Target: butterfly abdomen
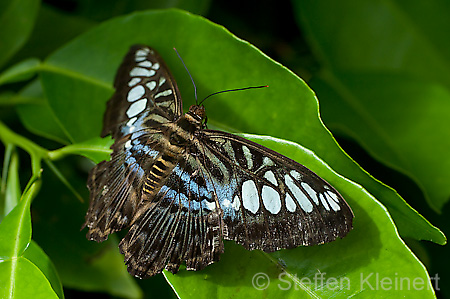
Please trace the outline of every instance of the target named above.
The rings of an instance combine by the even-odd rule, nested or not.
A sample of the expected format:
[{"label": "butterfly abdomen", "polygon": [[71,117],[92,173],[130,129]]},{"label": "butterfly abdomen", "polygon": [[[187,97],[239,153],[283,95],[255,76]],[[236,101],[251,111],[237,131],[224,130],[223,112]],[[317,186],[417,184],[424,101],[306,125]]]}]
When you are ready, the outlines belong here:
[{"label": "butterfly abdomen", "polygon": [[147,176],[143,188],[143,192],[150,196],[156,192],[161,188],[162,184],[167,178],[170,174],[176,165],[177,161],[173,156],[165,155],[161,155],[156,159]]}]

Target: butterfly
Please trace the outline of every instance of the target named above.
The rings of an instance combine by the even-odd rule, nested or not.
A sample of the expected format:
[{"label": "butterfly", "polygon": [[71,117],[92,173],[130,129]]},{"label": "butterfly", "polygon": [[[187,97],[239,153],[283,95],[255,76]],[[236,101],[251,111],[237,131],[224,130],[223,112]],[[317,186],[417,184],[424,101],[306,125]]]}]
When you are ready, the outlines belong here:
[{"label": "butterfly", "polygon": [[153,49],[142,44],[130,47],[117,73],[114,84],[116,91],[107,104],[101,136],[113,135],[114,142],[110,161],[102,161],[91,170],[87,184],[90,191],[90,205],[83,225],[88,228],[87,238],[99,242],[106,240],[109,234],[128,228],[128,232],[119,245],[130,274],[140,278],[151,277],[165,269],[175,274],[184,261],[188,270],[200,270],[217,261],[224,250],[224,240],[232,240],[250,250],[258,249],[268,252],[289,248],[321,244],[343,238],[352,228],[353,212],[337,190],[306,167],[274,151],[236,135],[206,128],[206,113],[203,105],[193,105],[183,115],[182,101],[176,82],[160,55]]}]

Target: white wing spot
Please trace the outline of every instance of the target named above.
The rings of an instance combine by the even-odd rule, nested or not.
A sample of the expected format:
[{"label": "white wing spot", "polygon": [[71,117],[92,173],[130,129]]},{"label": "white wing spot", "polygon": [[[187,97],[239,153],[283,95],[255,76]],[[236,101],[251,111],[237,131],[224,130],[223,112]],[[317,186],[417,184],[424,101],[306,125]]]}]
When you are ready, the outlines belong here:
[{"label": "white wing spot", "polygon": [[298,202],[300,206],[304,211],[309,213],[313,210],[313,206],[312,204],[307,197],[302,191],[295,183],[289,175],[285,175],[285,182],[286,184],[293,194],[295,198]]},{"label": "white wing spot", "polygon": [[128,86],[131,87],[137,84],[141,81],[141,78],[133,78],[128,82]]},{"label": "white wing spot", "polygon": [[304,182],[302,182],[301,185],[313,200],[316,205],[319,205],[319,201],[317,196],[317,192],[313,189],[312,190],[311,186]]},{"label": "white wing spot", "polygon": [[287,210],[291,212],[295,212],[296,208],[296,205],[294,201],[290,195],[288,194],[287,194],[285,199],[286,203],[286,206]]},{"label": "white wing spot", "polygon": [[131,118],[127,123],[126,126],[130,127],[133,126],[134,123],[137,119],[137,117],[135,117]]},{"label": "white wing spot", "polygon": [[232,207],[237,211],[239,211],[240,207],[240,200],[238,196],[236,195],[234,198],[234,200],[232,204]]},{"label": "white wing spot", "polygon": [[338,205],[339,203],[338,196],[334,193],[331,191],[327,191],[327,192]]},{"label": "white wing spot", "polygon": [[268,171],[264,174],[264,178],[265,178],[270,182],[276,186],[278,186],[278,183],[273,172],[269,170],[270,171]]},{"label": "white wing spot", "polygon": [[245,158],[247,162],[247,167],[250,171],[253,167],[253,164],[252,155],[250,151],[247,146],[243,145],[242,148]]},{"label": "white wing spot", "polygon": [[142,49],[138,49],[140,50],[136,51],[136,57],[141,56],[147,56],[148,52],[149,54],[149,50],[148,48],[144,48]]},{"label": "white wing spot", "polygon": [[126,125],[128,128],[128,133],[133,133],[136,127],[133,125],[134,123],[137,119],[137,117],[134,117],[132,118],[128,121]]},{"label": "white wing spot", "polygon": [[173,101],[168,100],[168,101],[159,102],[158,105],[160,107],[171,107],[173,105]]},{"label": "white wing spot", "polygon": [[157,93],[159,94],[156,94],[154,98],[156,99],[157,98],[163,96],[168,96],[172,94],[172,90],[170,89],[164,91]]},{"label": "white wing spot", "polygon": [[270,159],[271,158],[266,157],[264,157],[263,160],[263,164],[266,166],[272,166],[276,164]]},{"label": "white wing spot", "polygon": [[128,140],[125,144],[125,149],[128,149],[132,147],[131,142],[131,140]]},{"label": "white wing spot", "polygon": [[156,70],[158,70],[160,67],[159,63],[155,63],[155,65],[154,63],[152,68]]},{"label": "white wing spot", "polygon": [[156,86],[157,85],[155,81],[151,81],[147,83],[146,85],[152,92]]},{"label": "white wing spot", "polygon": [[130,105],[130,106],[126,112],[126,113],[129,118],[133,117],[142,112],[146,108],[147,100],[148,99],[144,98]]},{"label": "white wing spot", "polygon": [[251,180],[247,180],[249,181],[245,181],[242,185],[242,195],[243,205],[246,209],[255,214],[259,209],[259,201],[257,189],[255,183]]},{"label": "white wing spot", "polygon": [[160,77],[159,83],[159,87],[161,87],[166,81],[167,80],[163,77]]},{"label": "white wing spot", "polygon": [[262,197],[263,203],[266,209],[273,214],[278,214],[278,213],[281,209],[281,202],[279,193],[274,189],[271,187],[267,186],[263,186],[262,191]]},{"label": "white wing spot", "polygon": [[329,210],[330,212],[330,207],[329,207],[325,197],[322,193],[320,195],[319,193],[320,200],[322,204],[328,212]]},{"label": "white wing spot", "polygon": [[203,202],[203,205],[206,206],[207,209],[211,211],[216,209],[216,203],[214,202],[210,202],[205,199]]},{"label": "white wing spot", "polygon": [[292,176],[293,177],[297,180],[301,180],[302,176],[300,173],[295,170],[291,170],[290,173]]},{"label": "white wing spot", "polygon": [[146,60],[146,56],[136,56],[135,59],[136,62],[140,62]]},{"label": "white wing spot", "polygon": [[151,67],[152,65],[152,63],[150,61],[146,60],[141,62],[140,62],[136,65],[143,67]]},{"label": "white wing spot", "polygon": [[145,88],[141,85],[139,85],[134,87],[128,92],[127,101],[129,102],[133,102],[141,98],[145,93]]},{"label": "white wing spot", "polygon": [[130,71],[130,75],[131,77],[140,76],[149,77],[153,76],[156,72],[154,70],[150,70],[140,67],[135,67]]},{"label": "white wing spot", "polygon": [[326,198],[327,199],[329,204],[334,211],[339,211],[341,208],[340,207],[335,201],[332,197],[329,191],[324,193]]},{"label": "white wing spot", "polygon": [[223,146],[226,152],[234,162],[235,159],[236,161],[235,152],[232,146],[230,141],[228,139],[224,144]]}]

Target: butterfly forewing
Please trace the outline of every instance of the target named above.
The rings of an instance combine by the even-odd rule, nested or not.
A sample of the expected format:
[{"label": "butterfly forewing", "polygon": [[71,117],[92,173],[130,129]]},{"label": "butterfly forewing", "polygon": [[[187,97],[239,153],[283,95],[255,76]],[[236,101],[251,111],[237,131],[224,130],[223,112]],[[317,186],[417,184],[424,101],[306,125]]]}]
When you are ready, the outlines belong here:
[{"label": "butterfly forewing", "polygon": [[140,45],[136,45],[131,48],[121,65],[116,76],[114,84],[116,91],[112,98],[108,102],[104,118],[104,123],[102,137],[111,133],[114,139],[142,129],[149,128],[158,128],[160,124],[164,122],[173,121],[181,116],[182,112],[182,104],[177,85],[164,62],[156,51],[148,47]]},{"label": "butterfly forewing", "polygon": [[223,165],[216,168],[219,173],[221,168],[227,172],[214,176],[216,186],[233,186],[232,191],[218,193],[225,195],[218,199],[224,214],[223,218],[228,230],[227,239],[234,240],[249,249],[261,249],[265,251],[273,251],[283,248],[290,248],[302,245],[306,246],[320,244],[332,241],[347,234],[351,228],[353,215],[351,210],[340,194],[330,185],[306,167],[280,154],[248,140],[225,132],[204,130],[199,136],[203,141],[207,159],[212,156],[213,163]]},{"label": "butterfly forewing", "polygon": [[119,69],[115,82],[116,92],[107,104],[102,135],[112,134],[115,141],[110,161],[101,162],[91,171],[88,181],[91,201],[85,224],[89,229],[87,237],[99,241],[105,240],[109,234],[127,227],[131,228],[119,245],[130,273],[141,278],[152,276],[166,269],[176,274],[181,263],[186,262],[187,270],[199,270],[216,261],[224,250],[223,239],[233,240],[249,249],[259,249],[270,252],[283,248],[321,244],[345,236],[352,228],[352,211],[340,194],[326,182],[304,166],[258,144],[228,133],[205,129],[204,121],[206,117],[203,106],[192,105],[186,114],[182,115],[182,103],[176,83],[160,56],[149,47],[137,45],[131,48]]},{"label": "butterfly forewing", "polygon": [[105,161],[93,168],[89,176],[88,184],[91,199],[85,225],[89,227],[88,238],[98,241],[104,241],[109,234],[128,226],[135,214],[141,200],[141,194],[147,174],[151,169],[157,156],[161,156],[161,149],[158,145],[161,138],[161,132],[159,128],[162,123],[171,122],[180,117],[182,110],[182,105],[178,89],[171,74],[164,62],[156,52],[148,47],[140,45],[136,45],[131,48],[118,70],[114,84],[116,91],[112,98],[108,101],[104,121],[102,136],[111,134],[116,141],[112,147],[113,151],[110,161]]}]

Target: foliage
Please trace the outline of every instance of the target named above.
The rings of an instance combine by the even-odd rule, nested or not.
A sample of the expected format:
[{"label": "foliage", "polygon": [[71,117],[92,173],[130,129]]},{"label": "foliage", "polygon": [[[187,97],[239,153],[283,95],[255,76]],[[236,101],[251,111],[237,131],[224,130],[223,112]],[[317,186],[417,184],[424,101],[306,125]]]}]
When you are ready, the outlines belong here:
[{"label": "foliage", "polygon": [[[20,0],[23,10],[18,12],[15,1],[4,1],[0,23],[15,29],[0,35],[3,70],[0,74],[0,138],[5,148],[0,201],[0,298],[43,297],[64,298],[62,286],[70,290],[101,292],[124,298],[174,296],[169,286],[181,297],[206,296],[295,296],[326,297],[373,296],[380,291],[383,296],[434,297],[434,272],[427,273],[429,258],[418,241],[425,240],[444,245],[445,235],[414,209],[394,190],[362,168],[341,149],[320,118],[338,135],[353,138],[377,160],[405,174],[420,188],[432,209],[441,211],[449,197],[446,151],[450,148],[444,131],[448,126],[448,91],[446,45],[432,23],[417,19],[418,14],[441,16],[445,4],[437,1],[425,8],[416,3],[388,5],[370,2],[293,1],[294,13],[310,44],[314,58],[321,62],[321,68],[311,68],[311,87],[319,95],[321,116],[315,94],[302,79],[249,43],[238,38],[226,29],[202,17],[178,9],[148,10],[147,2],[135,0],[122,7],[119,1],[105,3],[80,0],[70,16],[36,1]],[[185,108],[194,103],[192,83],[172,48],[177,47],[195,80],[201,98],[218,90],[268,84],[267,89],[220,95],[206,102],[210,127],[235,132],[248,132],[273,136],[244,135],[248,138],[286,155],[310,168],[336,187],[347,200],[355,214],[354,230],[345,238],[326,245],[280,251],[271,254],[247,251],[232,242],[226,242],[221,261],[198,272],[181,270],[178,274],[163,273],[167,284],[160,275],[145,281],[136,281],[127,272],[117,248],[119,238],[112,236],[103,244],[87,241],[80,229],[87,206],[88,193],[85,184],[89,167],[109,157],[112,139],[99,139],[105,103],[114,91],[112,82],[119,63],[130,46],[137,43],[147,44],[157,49],[171,68],[183,95]],[[217,19],[215,4],[204,1],[180,1],[179,7],[207,15]],[[295,70],[305,68],[288,55],[280,55],[280,59]],[[257,290],[263,280],[255,280],[256,273],[265,273],[271,282],[264,290]],[[410,287],[394,285],[396,278],[411,282]],[[403,240],[420,253],[420,261]],[[261,16],[271,11],[261,4]],[[392,284],[379,285],[382,278]]]}]

